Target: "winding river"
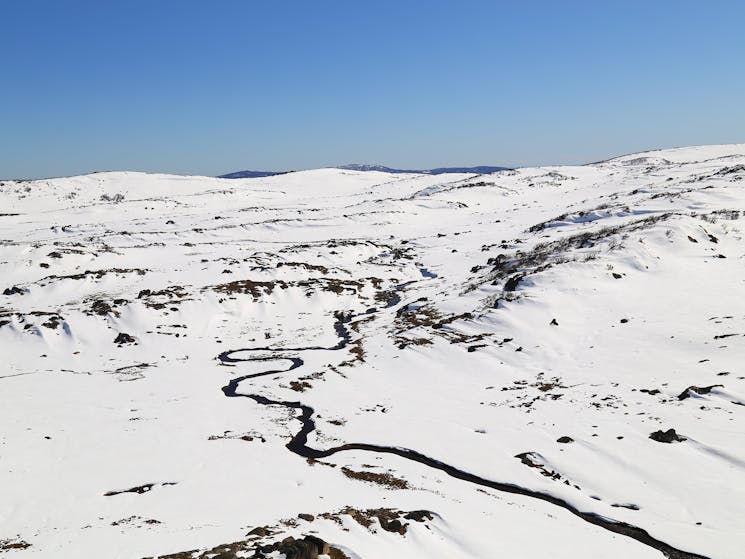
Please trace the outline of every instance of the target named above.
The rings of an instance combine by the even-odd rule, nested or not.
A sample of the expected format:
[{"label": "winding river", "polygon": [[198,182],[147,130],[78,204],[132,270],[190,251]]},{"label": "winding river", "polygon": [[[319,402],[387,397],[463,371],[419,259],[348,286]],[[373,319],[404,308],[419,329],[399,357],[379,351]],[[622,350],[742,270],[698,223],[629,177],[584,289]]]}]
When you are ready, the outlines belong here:
[{"label": "winding river", "polygon": [[[547,502],[564,509],[587,522],[612,532],[626,536],[661,552],[670,559],[709,559],[708,557],[681,550],[653,537],[645,529],[626,523],[613,520],[595,513],[582,511],[558,497],[509,483],[490,480],[465,471],[411,449],[362,443],[349,443],[323,450],[308,447],[308,435],[315,430],[314,412],[313,408],[300,402],[274,400],[258,394],[241,394],[237,392],[239,385],[245,381],[258,377],[289,372],[304,366],[304,360],[296,355],[302,351],[325,350],[340,350],[346,347],[351,340],[351,333],[346,326],[352,319],[351,315],[336,313],[335,331],[339,337],[339,342],[331,347],[314,346],[293,348],[272,348],[268,347],[231,350],[221,353],[217,358],[224,363],[289,361],[289,367],[282,369],[271,368],[262,372],[235,377],[221,390],[229,398],[241,397],[250,399],[262,406],[275,406],[300,412],[295,417],[301,424],[300,429],[286,445],[287,450],[305,458],[321,459],[343,452],[356,450],[382,454],[393,454],[443,472],[450,476],[478,486],[486,487],[502,492],[521,495]],[[233,357],[240,352],[254,353],[258,352],[274,354],[269,356]]]}]

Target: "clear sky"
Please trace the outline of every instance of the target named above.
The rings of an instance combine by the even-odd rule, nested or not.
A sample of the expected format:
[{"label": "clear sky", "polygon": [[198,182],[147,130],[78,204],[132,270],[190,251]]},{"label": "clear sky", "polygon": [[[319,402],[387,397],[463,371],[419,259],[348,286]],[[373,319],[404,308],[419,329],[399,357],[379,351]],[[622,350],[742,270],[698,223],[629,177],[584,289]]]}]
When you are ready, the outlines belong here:
[{"label": "clear sky", "polygon": [[45,177],[105,170],[134,170],[213,175],[240,170],[288,170],[360,162],[410,168],[458,165],[526,165],[588,162],[632,151],[681,145],[745,142],[745,2],[666,0],[531,1],[349,0],[0,0],[0,177]]}]

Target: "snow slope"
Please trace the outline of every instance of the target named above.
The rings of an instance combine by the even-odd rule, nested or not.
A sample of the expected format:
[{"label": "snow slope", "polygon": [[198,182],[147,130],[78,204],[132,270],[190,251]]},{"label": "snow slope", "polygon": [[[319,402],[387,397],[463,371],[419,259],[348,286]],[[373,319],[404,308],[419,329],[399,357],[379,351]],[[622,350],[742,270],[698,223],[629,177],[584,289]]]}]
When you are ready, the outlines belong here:
[{"label": "snow slope", "polygon": [[745,544],[745,144],[685,148],[629,155],[587,166],[522,169],[486,174],[398,174],[325,169],[243,180],[114,172],[39,181],[0,181],[0,280],[0,461],[0,554],[9,557],[249,557],[263,544],[268,557],[282,557],[277,541],[314,535],[329,543],[331,557],[740,558]]}]

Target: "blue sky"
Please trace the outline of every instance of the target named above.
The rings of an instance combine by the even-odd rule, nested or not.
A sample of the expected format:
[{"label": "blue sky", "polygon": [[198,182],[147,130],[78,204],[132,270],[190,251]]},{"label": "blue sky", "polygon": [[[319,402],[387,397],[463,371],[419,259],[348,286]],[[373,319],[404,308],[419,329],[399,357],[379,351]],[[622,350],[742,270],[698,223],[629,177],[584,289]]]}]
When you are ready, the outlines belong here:
[{"label": "blue sky", "polygon": [[244,169],[269,170],[308,168],[355,162],[378,163],[407,168],[473,164],[524,165],[588,162],[627,152],[680,145],[745,142],[745,2],[634,1],[422,1],[143,0],[0,0],[0,177],[40,177],[119,169],[214,175]]}]

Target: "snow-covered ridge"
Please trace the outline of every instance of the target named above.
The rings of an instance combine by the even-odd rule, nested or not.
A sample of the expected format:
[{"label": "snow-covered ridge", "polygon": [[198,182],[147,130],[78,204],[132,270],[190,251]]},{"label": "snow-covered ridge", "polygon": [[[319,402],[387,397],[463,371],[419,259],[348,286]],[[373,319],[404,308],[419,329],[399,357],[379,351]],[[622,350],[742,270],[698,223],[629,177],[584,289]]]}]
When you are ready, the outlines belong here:
[{"label": "snow-covered ridge", "polygon": [[[369,171],[390,173],[391,174],[430,174],[434,175],[459,173],[486,174],[508,169],[507,167],[487,166],[461,167],[444,167],[429,169],[397,169],[377,164],[348,164],[335,167],[336,169],[370,172]],[[240,179],[245,178],[257,178],[285,174],[292,171],[269,172],[245,170],[222,175],[218,178]]]},{"label": "snow-covered ridge", "polygon": [[745,144],[674,149],[630,155],[591,165],[508,170],[487,174],[410,175],[325,168],[246,180],[115,172],[37,181],[0,181],[0,488],[0,552],[9,557],[250,557],[258,547],[275,558],[304,546],[341,557],[741,557],[745,508],[745,369],[745,240]]}]

